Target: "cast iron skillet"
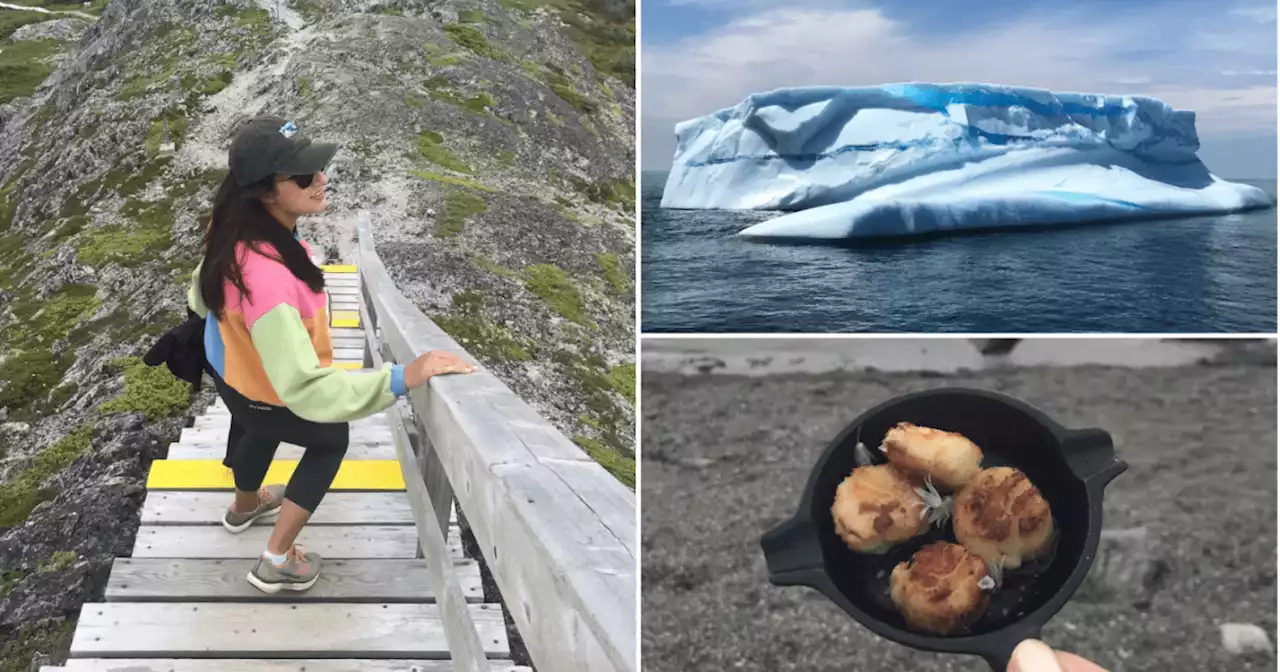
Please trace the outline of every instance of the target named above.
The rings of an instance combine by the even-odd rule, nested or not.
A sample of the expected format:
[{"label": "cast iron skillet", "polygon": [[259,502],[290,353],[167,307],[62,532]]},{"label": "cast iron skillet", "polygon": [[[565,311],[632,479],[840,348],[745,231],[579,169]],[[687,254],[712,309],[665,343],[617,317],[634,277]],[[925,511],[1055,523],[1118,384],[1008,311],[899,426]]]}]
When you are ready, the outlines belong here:
[{"label": "cast iron skillet", "polygon": [[[1111,436],[1101,429],[1068,430],[1026,403],[1001,394],[979,389],[945,388],[904,395],[878,405],[854,420],[830,445],[814,467],[793,518],[767,532],[761,539],[771,583],[780,586],[802,585],[816,589],[873,632],[892,641],[921,650],[982,656],[996,672],[1005,672],[1012,650],[1026,638],[1039,638],[1043,627],[1081,585],[1095,557],[1102,525],[1102,500],[1105,486],[1128,467],[1115,458]],[[888,575],[896,564],[907,559],[924,545],[939,540],[956,541],[949,522],[881,556],[855,553],[835,534],[831,508],[837,486],[856,466],[854,446],[861,439],[878,463],[887,461],[877,448],[888,429],[901,421],[962,433],[983,449],[982,467],[1009,466],[1022,470],[1048,501],[1056,524],[1056,548],[1044,559],[1004,573],[1004,585],[994,593],[985,615],[964,633],[941,637],[910,629],[888,598]]]}]

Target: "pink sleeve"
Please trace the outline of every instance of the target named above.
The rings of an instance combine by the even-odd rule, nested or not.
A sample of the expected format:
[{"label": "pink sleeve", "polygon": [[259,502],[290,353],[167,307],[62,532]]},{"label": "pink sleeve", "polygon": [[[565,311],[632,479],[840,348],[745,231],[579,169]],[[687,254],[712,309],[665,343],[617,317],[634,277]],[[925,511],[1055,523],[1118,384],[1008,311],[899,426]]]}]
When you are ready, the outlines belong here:
[{"label": "pink sleeve", "polygon": [[302,307],[299,302],[297,288],[299,282],[284,264],[255,253],[245,254],[242,269],[244,282],[251,295],[248,299],[242,299],[241,307],[247,329],[251,330],[258,319],[274,308],[282,304],[290,305],[302,313]]}]

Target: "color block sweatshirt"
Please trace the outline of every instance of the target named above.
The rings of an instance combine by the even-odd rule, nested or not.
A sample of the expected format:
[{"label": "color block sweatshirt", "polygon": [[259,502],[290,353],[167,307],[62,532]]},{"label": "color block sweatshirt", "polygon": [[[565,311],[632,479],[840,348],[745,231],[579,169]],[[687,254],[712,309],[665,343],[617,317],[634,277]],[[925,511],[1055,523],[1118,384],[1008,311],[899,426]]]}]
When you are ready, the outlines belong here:
[{"label": "color block sweatshirt", "polygon": [[[230,387],[251,400],[270,405],[287,407],[300,418],[321,423],[344,422],[372,415],[393,405],[397,397],[406,394],[403,365],[389,365],[376,372],[354,372],[333,367],[326,293],[312,291],[281,262],[257,252],[242,243],[236,248],[249,297],[243,296],[229,280],[224,285],[225,305],[221,321],[204,304],[199,287],[200,263],[195,269],[188,291],[188,306],[206,320],[204,349],[211,366]],[[309,256],[311,247],[299,239]]]}]

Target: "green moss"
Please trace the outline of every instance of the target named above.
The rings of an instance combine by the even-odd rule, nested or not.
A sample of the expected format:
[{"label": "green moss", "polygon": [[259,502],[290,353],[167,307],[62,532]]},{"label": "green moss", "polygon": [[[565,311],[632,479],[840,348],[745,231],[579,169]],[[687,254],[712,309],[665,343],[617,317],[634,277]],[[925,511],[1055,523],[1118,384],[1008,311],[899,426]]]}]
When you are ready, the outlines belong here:
[{"label": "green moss", "polygon": [[573,437],[573,441],[583,449],[588,455],[622,483],[633,490],[635,489],[636,475],[636,467],[634,457],[623,455],[600,441],[586,436],[578,435]]},{"label": "green moss", "polygon": [[[0,363],[0,380],[6,380],[7,384],[0,392],[0,407],[9,407],[11,419],[15,419],[46,395],[58,383],[70,364],[66,356],[56,356],[47,351],[29,350],[10,355]],[[4,498],[0,497],[0,505]],[[5,508],[0,506],[0,512]]]},{"label": "green moss", "polygon": [[425,106],[425,102],[417,96],[406,94],[404,101],[407,106],[419,109],[423,108]]},{"label": "green moss", "polygon": [[3,600],[12,590],[12,589],[26,577],[28,573],[21,570],[13,569],[0,572],[0,600]]},{"label": "green moss", "polygon": [[623,273],[620,262],[617,255],[612,253],[597,253],[596,259],[602,270],[605,279],[617,294],[625,294],[630,288],[630,283],[626,274]]},{"label": "green moss", "polygon": [[15,31],[22,26],[49,20],[49,15],[37,12],[5,10],[0,16],[0,40],[6,39]]},{"label": "green moss", "polygon": [[507,167],[514,167],[516,162],[516,155],[510,151],[498,149],[495,154],[495,157],[500,164]]},{"label": "green moss", "polygon": [[73,551],[57,551],[52,554],[47,561],[41,563],[38,567],[37,571],[41,573],[47,573],[61,571],[72,566],[77,562],[79,558],[77,553]]},{"label": "green moss", "polygon": [[587,316],[581,294],[570,278],[558,267],[547,263],[526,267],[526,288],[544,301],[554,311],[569,321],[594,329],[599,327]]},{"label": "green moss", "polygon": [[148,159],[154,159],[159,151],[165,135],[166,124],[167,124],[170,141],[174,143],[174,150],[181,149],[188,127],[188,120],[174,112],[166,111],[150,121],[148,131],[144,140],[144,148]]},{"label": "green moss", "polygon": [[611,368],[606,376],[613,390],[635,405],[635,393],[636,373],[634,363],[626,363]]},{"label": "green moss", "polygon": [[156,421],[176,414],[189,408],[191,387],[190,383],[177,378],[164,366],[150,367],[137,357],[130,356],[112,360],[111,365],[122,369],[125,377],[125,390],[122,395],[100,405],[97,410],[102,414],[142,411],[149,421]]},{"label": "green moss", "polygon": [[588,98],[580,93],[574,88],[573,83],[564,73],[549,68],[542,71],[543,79],[556,95],[580,111],[589,114],[594,113],[597,108],[596,104]]},{"label": "green moss", "polygon": [[289,0],[288,5],[309,21],[317,21],[323,19],[331,13],[332,9],[330,0]]},{"label": "green moss", "polygon": [[123,196],[130,196],[136,193],[161,174],[171,161],[172,157],[164,157],[149,162],[140,169],[133,169],[121,167],[111,171],[102,178],[101,185],[106,188],[116,190]]},{"label": "green moss", "polygon": [[633,212],[635,205],[635,188],[633,179],[625,178],[604,181],[599,183],[591,183],[570,177],[575,189],[593,202],[612,206],[624,212]]},{"label": "green moss", "polygon": [[403,16],[404,12],[402,8],[394,6],[383,5],[376,8],[375,13],[386,15]]},{"label": "green moss", "polygon": [[309,79],[305,77],[299,77],[297,80],[301,97],[310,98],[313,91]]},{"label": "green moss", "polygon": [[87,424],[82,424],[70,433],[35,456],[30,465],[10,478],[6,483],[0,485],[0,527],[10,527],[22,523],[39,503],[52,499],[57,493],[43,487],[47,480],[70,465],[90,447],[92,427]]},{"label": "green moss", "polygon": [[483,360],[492,361],[527,361],[533,359],[533,343],[512,336],[510,331],[489,321],[485,314],[485,295],[478,291],[459,292],[453,296],[450,313],[431,317],[431,319],[471,354]]},{"label": "green moss", "polygon": [[269,27],[271,23],[271,15],[269,11],[257,5],[251,3],[248,7],[241,9],[237,6],[232,6],[231,11],[236,13],[237,18],[234,24],[238,27]]},{"label": "green moss", "polygon": [[66,42],[56,40],[44,39],[42,40],[26,40],[5,45],[0,52],[0,103],[5,103],[17,98],[32,95],[41,82],[53,72],[54,67],[47,59],[67,48]]},{"label": "green moss", "polygon": [[470,25],[456,23],[444,26],[444,30],[455,43],[479,56],[503,62],[512,62],[512,58],[502,49],[489,43],[481,31]]},{"label": "green moss", "polygon": [[590,0],[498,0],[506,8],[526,12],[545,6],[556,10],[561,20],[569,26],[568,34],[599,73],[619,78],[630,86],[635,87],[635,13],[634,2],[601,3]]},{"label": "green moss", "polygon": [[223,90],[233,81],[234,75],[231,71],[227,70],[215,75],[211,76],[202,81],[196,91],[203,95],[213,95]]},{"label": "green moss", "polygon": [[496,189],[473,180],[435,173],[427,171],[413,170],[410,174],[421,179],[436,182],[475,189],[490,192],[496,192]]},{"label": "green moss", "polygon": [[97,266],[107,263],[114,263],[127,267],[133,267],[150,260],[154,258],[155,254],[169,248],[172,244],[171,234],[168,230],[145,229],[135,229],[119,226],[110,226],[93,229],[77,249],[77,260],[91,266]]},{"label": "green moss", "polygon": [[461,233],[464,224],[469,218],[487,212],[487,205],[483,198],[466,191],[454,191],[448,195],[445,206],[436,226],[436,235],[443,237],[454,237]]},{"label": "green moss", "polygon": [[462,23],[475,24],[486,22],[492,23],[492,21],[481,9],[468,9],[458,11],[458,21]]},{"label": "green moss", "polygon": [[0,672],[29,672],[32,657],[38,653],[48,654],[55,658],[64,658],[69,651],[75,629],[75,620],[68,619],[61,621],[51,621],[38,624],[26,624],[0,643]]},{"label": "green moss", "polygon": [[513,270],[502,266],[483,256],[476,255],[473,259],[473,263],[478,267],[488,272],[510,279],[517,279],[520,275]]},{"label": "green moss", "polygon": [[424,131],[418,134],[417,143],[418,153],[431,162],[453,171],[470,174],[474,172],[469,166],[442,146],[443,138],[437,133],[429,131]]},{"label": "green moss", "polygon": [[441,44],[435,43],[428,43],[423,46],[425,56],[429,64],[438,67],[445,67],[456,65],[460,59],[458,53]]}]

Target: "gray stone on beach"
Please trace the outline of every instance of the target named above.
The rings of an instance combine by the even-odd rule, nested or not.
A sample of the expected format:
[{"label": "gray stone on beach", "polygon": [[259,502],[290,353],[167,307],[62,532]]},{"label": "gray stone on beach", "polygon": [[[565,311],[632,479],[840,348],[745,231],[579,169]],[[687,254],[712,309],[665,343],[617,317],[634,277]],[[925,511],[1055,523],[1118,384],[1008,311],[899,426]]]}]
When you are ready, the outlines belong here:
[{"label": "gray stone on beach", "polygon": [[1223,647],[1229,652],[1237,655],[1263,652],[1272,653],[1272,645],[1266,630],[1254,624],[1242,623],[1225,623],[1220,626]]}]

